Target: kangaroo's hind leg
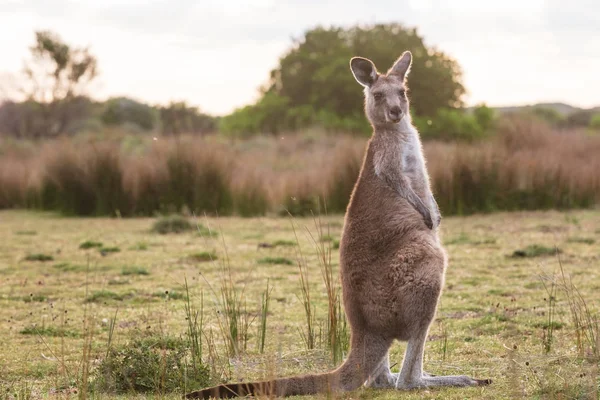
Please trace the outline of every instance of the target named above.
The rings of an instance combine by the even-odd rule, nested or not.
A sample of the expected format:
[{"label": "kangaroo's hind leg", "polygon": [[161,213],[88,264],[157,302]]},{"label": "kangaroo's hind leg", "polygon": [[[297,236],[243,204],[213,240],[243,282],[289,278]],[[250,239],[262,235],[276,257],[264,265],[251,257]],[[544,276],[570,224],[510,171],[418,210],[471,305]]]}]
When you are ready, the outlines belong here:
[{"label": "kangaroo's hind leg", "polygon": [[[373,374],[373,375],[367,382],[365,386],[375,388],[392,388],[396,387],[396,383],[398,380],[399,373],[395,373],[391,371],[390,366],[389,357],[389,353],[382,362],[377,368]],[[422,373],[424,377],[433,377],[437,375],[434,375],[423,371]]]},{"label": "kangaroo's hind leg", "polygon": [[450,386],[457,386],[459,387],[488,385],[492,381],[488,379],[481,380],[472,378],[464,375],[448,376],[434,376],[424,374],[422,369],[424,345],[427,334],[425,330],[422,335],[409,339],[407,349],[401,371],[398,375],[395,385],[397,389],[409,389],[425,387]]}]

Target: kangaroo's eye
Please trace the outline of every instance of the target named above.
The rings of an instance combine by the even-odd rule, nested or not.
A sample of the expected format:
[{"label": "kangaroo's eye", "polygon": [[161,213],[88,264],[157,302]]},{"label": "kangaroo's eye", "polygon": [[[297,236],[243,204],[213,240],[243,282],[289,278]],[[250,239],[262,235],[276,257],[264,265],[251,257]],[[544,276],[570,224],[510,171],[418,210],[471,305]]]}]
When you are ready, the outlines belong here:
[{"label": "kangaroo's eye", "polygon": [[399,97],[404,97],[405,95],[405,91],[403,88],[401,91],[400,89],[398,93]]},{"label": "kangaroo's eye", "polygon": [[373,96],[376,101],[380,101],[383,97],[383,94],[379,93],[375,93]]}]

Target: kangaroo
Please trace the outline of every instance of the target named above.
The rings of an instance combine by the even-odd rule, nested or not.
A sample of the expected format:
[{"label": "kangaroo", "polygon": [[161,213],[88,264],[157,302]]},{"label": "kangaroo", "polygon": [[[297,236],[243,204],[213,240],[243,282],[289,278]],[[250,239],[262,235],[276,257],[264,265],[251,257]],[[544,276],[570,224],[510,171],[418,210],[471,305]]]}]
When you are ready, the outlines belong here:
[{"label": "kangaroo", "polygon": [[[365,384],[371,387],[405,389],[444,386],[473,386],[491,384],[489,379],[476,379],[466,376],[434,376],[423,371],[424,346],[443,286],[447,257],[439,241],[438,232],[441,216],[431,190],[419,135],[411,122],[407,95],[406,78],[412,63],[412,55],[408,51],[403,53],[386,74],[380,74],[371,60],[354,56],[350,61],[350,68],[356,80],[364,87],[366,115],[374,130],[365,154],[362,167],[348,206],[340,246],[340,268],[344,307],[351,330],[350,352],[344,363],[332,372],[277,379],[270,381],[222,385],[190,393],[187,398],[223,398],[258,394],[284,396],[355,390]],[[388,351],[394,339],[408,342],[400,373],[391,373],[389,365]]]}]

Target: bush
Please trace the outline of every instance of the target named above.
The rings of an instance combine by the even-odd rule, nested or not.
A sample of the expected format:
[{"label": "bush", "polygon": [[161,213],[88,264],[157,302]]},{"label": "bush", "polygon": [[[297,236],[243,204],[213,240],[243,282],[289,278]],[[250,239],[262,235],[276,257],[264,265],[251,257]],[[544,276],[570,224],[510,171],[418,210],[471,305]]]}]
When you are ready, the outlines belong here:
[{"label": "bush", "polygon": [[81,243],[79,246],[80,249],[86,249],[97,248],[101,248],[103,245],[104,244],[100,242],[92,241],[88,240]]},{"label": "bush", "polygon": [[127,123],[133,124],[143,130],[148,131],[156,127],[158,120],[158,112],[152,107],[128,98],[122,97],[109,99],[105,102],[103,111],[101,115],[102,122],[107,125],[123,125]]},{"label": "bush", "polygon": [[41,262],[52,261],[54,260],[53,256],[41,253],[36,253],[32,254],[28,254],[25,258],[26,261],[37,261]]},{"label": "bush", "polygon": [[433,118],[416,118],[414,122],[418,129],[424,139],[433,139],[447,141],[465,141],[470,142],[479,139],[485,138],[489,133],[493,119],[489,113],[487,107],[482,106],[474,110],[472,115],[462,110],[452,109],[440,109]]},{"label": "bush", "polygon": [[161,234],[180,233],[193,230],[192,224],[185,217],[177,215],[172,215],[170,216],[165,216],[160,218],[153,224],[152,231],[153,232]]},{"label": "bush", "polygon": [[261,181],[257,178],[253,178],[247,180],[233,191],[234,203],[234,207],[237,214],[243,217],[261,216],[266,214],[269,207],[269,200],[265,189]]},{"label": "bush", "polygon": [[167,160],[167,168],[169,176],[167,192],[165,202],[178,210],[182,210],[184,206],[198,215],[208,214],[229,215],[233,210],[233,197],[230,182],[229,169],[227,163],[226,155],[207,150],[200,147],[191,148],[178,145],[169,154]]},{"label": "bush", "polygon": [[600,131],[600,113],[597,113],[593,115],[590,120],[590,128],[597,131]]},{"label": "bush", "polygon": [[345,148],[338,153],[336,158],[333,163],[333,172],[329,174],[331,175],[326,201],[327,212],[336,213],[344,213],[349,202],[350,197],[355,184],[358,178],[362,162],[361,155],[353,152],[351,148]]},{"label": "bush", "polygon": [[185,102],[174,102],[165,107],[160,107],[160,113],[162,125],[162,132],[166,135],[178,135],[182,133],[204,134],[216,131],[217,123],[217,119],[206,114],[201,113],[195,108],[187,106]]},{"label": "bush", "polygon": [[94,385],[97,390],[104,392],[121,394],[126,393],[159,393],[180,391],[184,388],[191,389],[206,387],[209,381],[209,369],[203,365],[198,366],[194,369],[190,363],[190,350],[187,342],[183,340],[169,337],[150,336],[143,338],[136,338],[129,343],[109,350],[106,357],[101,361],[96,371]]}]

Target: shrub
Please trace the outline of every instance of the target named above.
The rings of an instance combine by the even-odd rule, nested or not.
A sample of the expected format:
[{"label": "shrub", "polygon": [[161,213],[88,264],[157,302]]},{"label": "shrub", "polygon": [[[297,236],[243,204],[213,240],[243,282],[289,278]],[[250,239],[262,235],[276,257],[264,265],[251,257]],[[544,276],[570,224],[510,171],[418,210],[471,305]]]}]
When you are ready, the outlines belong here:
[{"label": "shrub", "polygon": [[234,207],[237,214],[243,217],[261,216],[266,214],[269,207],[269,202],[265,188],[258,178],[253,178],[251,179],[247,179],[241,186],[236,188],[233,192],[234,200]]},{"label": "shrub", "polygon": [[95,291],[84,300],[88,303],[106,301],[110,300],[121,301],[124,299],[124,296],[111,291],[103,290],[99,291]]},{"label": "shrub", "polygon": [[108,99],[104,104],[104,109],[101,115],[102,122],[107,125],[123,125],[127,123],[133,124],[143,130],[151,130],[157,125],[158,119],[158,112],[152,107],[128,98],[123,97]]},{"label": "shrub", "polygon": [[101,242],[91,241],[88,240],[81,243],[79,246],[80,249],[87,249],[96,248],[100,248],[104,245]]},{"label": "shrub", "polygon": [[338,213],[345,213],[352,191],[359,175],[362,161],[361,155],[352,148],[347,146],[338,152],[332,163],[333,170],[330,174],[330,181],[326,201],[327,212]]},{"label": "shrub", "polygon": [[112,247],[102,247],[98,248],[98,251],[103,255],[105,255],[111,253],[115,253],[120,252],[120,248],[115,246],[110,246]]},{"label": "shrub", "polygon": [[475,110],[472,115],[462,110],[454,109],[439,109],[433,118],[415,118],[415,122],[423,138],[447,141],[465,141],[469,142],[486,137],[492,121],[492,117],[483,108],[480,110]]},{"label": "shrub", "polygon": [[187,218],[177,215],[173,215],[169,216],[165,216],[160,218],[153,224],[152,231],[153,232],[161,234],[178,233],[189,231],[193,229],[193,225],[189,222]]},{"label": "shrub", "polygon": [[133,266],[131,267],[124,267],[121,272],[121,275],[127,276],[132,275],[150,275],[149,271],[146,268]]},{"label": "shrub", "polygon": [[267,264],[286,265],[294,265],[293,261],[287,258],[283,257],[264,257],[266,258],[262,258],[257,261],[260,264]]},{"label": "shrub", "polygon": [[226,154],[208,150],[199,146],[193,148],[177,145],[169,154],[167,160],[167,167],[169,179],[169,186],[167,190],[167,204],[174,206],[176,210],[180,210],[185,206],[190,210],[200,215],[207,214],[229,215],[233,210],[233,198],[230,183],[228,160]]},{"label": "shrub", "polygon": [[44,326],[38,327],[33,325],[24,328],[18,333],[25,335],[36,335],[54,337],[78,337],[81,335],[77,332],[62,327]]},{"label": "shrub", "polygon": [[190,255],[187,257],[189,261],[196,262],[207,262],[217,260],[218,258],[217,254],[213,252],[199,252]]},{"label": "shrub", "polygon": [[195,369],[189,364],[190,350],[187,341],[170,337],[149,336],[149,337],[133,339],[130,343],[109,349],[106,356],[100,363],[95,373],[95,386],[99,391],[111,393],[159,393],[179,391],[183,388],[195,389],[207,386],[209,382],[209,369],[203,365],[196,365]]},{"label": "shrub", "polygon": [[52,261],[54,260],[53,256],[41,253],[36,253],[32,254],[28,254],[25,258],[26,261],[39,261],[41,262]]},{"label": "shrub", "polygon": [[600,113],[597,113],[593,115],[590,120],[590,128],[594,130],[600,131]]},{"label": "shrub", "polygon": [[528,246],[524,249],[516,250],[512,253],[512,258],[522,258],[544,256],[554,255],[563,252],[559,249],[548,247],[542,245],[534,244]]}]

